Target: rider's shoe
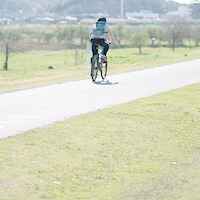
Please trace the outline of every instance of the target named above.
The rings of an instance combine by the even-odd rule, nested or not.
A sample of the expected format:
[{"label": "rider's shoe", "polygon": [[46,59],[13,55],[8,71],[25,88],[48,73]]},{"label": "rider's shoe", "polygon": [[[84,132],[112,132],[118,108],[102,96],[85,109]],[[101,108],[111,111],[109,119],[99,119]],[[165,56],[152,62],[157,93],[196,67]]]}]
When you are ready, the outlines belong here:
[{"label": "rider's shoe", "polygon": [[107,57],[104,55],[102,55],[102,60],[105,64],[107,61]]}]

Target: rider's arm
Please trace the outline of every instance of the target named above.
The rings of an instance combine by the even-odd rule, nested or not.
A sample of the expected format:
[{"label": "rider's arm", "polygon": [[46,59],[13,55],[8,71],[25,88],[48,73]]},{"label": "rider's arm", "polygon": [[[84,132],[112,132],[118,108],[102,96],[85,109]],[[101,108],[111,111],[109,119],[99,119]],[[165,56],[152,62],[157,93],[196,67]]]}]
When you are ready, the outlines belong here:
[{"label": "rider's arm", "polygon": [[114,36],[110,27],[110,26],[107,25],[107,31],[109,38],[111,42],[111,44],[114,44],[112,45],[116,44],[114,37]]}]

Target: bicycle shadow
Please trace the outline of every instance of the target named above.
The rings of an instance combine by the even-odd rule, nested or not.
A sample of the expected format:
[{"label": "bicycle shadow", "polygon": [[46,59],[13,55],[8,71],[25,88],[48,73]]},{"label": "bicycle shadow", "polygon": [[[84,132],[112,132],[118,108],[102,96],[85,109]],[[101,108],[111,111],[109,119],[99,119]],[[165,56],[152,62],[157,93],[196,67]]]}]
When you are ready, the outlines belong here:
[{"label": "bicycle shadow", "polygon": [[100,85],[116,85],[120,83],[118,82],[111,82],[108,80],[104,81],[104,80],[100,81],[93,81],[93,84]]}]

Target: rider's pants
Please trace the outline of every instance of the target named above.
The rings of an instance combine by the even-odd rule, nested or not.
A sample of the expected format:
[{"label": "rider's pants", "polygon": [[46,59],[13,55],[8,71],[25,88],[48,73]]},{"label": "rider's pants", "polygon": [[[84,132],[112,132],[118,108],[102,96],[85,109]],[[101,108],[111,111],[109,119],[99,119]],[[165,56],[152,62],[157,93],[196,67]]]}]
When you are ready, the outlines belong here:
[{"label": "rider's pants", "polygon": [[92,46],[92,50],[93,56],[98,54],[98,47],[99,45],[103,47],[103,55],[107,56],[106,55],[109,49],[109,43],[108,45],[105,41],[105,39],[101,38],[103,39],[91,39]]}]

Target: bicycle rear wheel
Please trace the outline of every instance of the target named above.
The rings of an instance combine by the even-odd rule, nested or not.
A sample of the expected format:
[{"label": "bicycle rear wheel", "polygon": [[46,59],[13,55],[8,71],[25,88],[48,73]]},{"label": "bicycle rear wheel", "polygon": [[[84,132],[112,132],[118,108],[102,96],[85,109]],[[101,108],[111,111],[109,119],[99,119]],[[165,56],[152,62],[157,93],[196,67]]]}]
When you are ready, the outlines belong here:
[{"label": "bicycle rear wheel", "polygon": [[97,68],[98,59],[91,67],[91,77],[93,81],[95,81],[97,77],[98,71],[98,66]]},{"label": "bicycle rear wheel", "polygon": [[105,79],[107,74],[107,62],[105,63],[102,62],[101,69],[101,75],[102,79]]}]

